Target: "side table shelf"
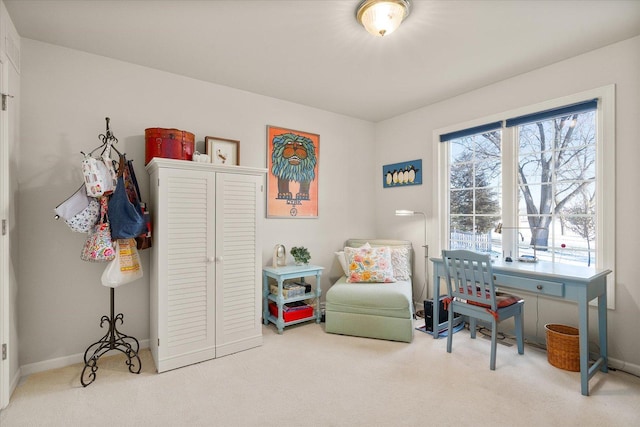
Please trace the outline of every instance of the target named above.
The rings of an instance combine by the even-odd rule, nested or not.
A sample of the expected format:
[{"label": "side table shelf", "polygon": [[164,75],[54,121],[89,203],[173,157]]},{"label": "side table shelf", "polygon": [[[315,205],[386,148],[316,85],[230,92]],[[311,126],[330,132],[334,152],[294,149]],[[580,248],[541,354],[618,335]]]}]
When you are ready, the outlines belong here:
[{"label": "side table shelf", "polygon": [[[314,320],[319,324],[321,319],[320,306],[321,287],[320,277],[324,267],[308,264],[306,265],[289,265],[277,268],[271,267],[263,267],[263,321],[266,326],[270,322],[276,325],[279,334],[282,334],[285,327],[304,322]],[[300,319],[288,321],[284,321],[283,304],[315,298],[315,306],[313,311],[313,315]],[[290,279],[301,278],[304,282],[304,277],[310,277],[315,275],[316,279],[314,288],[311,292],[293,297],[283,298],[283,286],[285,280]],[[269,287],[269,278],[275,279],[278,284],[278,290],[277,294],[271,294]],[[276,302],[279,315],[275,316],[270,313],[269,306],[270,301]]]}]

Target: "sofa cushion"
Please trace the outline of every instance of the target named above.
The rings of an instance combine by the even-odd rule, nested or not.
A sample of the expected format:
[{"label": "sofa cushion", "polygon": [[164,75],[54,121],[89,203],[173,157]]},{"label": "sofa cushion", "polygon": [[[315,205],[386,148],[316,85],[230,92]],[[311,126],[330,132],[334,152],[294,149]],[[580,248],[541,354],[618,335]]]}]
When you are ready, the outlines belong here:
[{"label": "sofa cushion", "polygon": [[[393,275],[396,280],[410,280],[412,275],[411,266],[411,254],[409,248],[399,247],[390,247],[391,253],[391,259],[393,270]],[[341,268],[345,275],[349,275],[349,267],[347,263],[344,250],[335,252],[336,258],[341,267]],[[360,248],[367,247],[371,247],[368,243],[367,244],[360,247]]]},{"label": "sofa cushion", "polygon": [[397,281],[393,275],[393,266],[391,260],[391,252],[389,247],[357,248],[345,247],[345,256],[349,271],[347,277],[347,281],[351,283],[359,283],[363,282],[376,283],[389,283]]},{"label": "sofa cushion", "polygon": [[411,271],[411,256],[409,248],[395,248],[391,247],[391,258],[393,269],[393,275],[396,280],[410,280],[412,272]]},{"label": "sofa cushion", "polygon": [[[336,257],[345,275],[349,275],[349,266],[348,266],[345,254],[344,250],[335,252]],[[360,246],[359,247],[359,248],[363,248],[370,249],[371,245],[367,242],[366,243]]]},{"label": "sofa cushion", "polygon": [[411,300],[412,296],[411,282],[405,281],[399,281],[392,283],[347,283],[344,276],[330,288],[326,295],[326,308],[327,312],[333,311],[389,317],[411,318],[413,314]]}]

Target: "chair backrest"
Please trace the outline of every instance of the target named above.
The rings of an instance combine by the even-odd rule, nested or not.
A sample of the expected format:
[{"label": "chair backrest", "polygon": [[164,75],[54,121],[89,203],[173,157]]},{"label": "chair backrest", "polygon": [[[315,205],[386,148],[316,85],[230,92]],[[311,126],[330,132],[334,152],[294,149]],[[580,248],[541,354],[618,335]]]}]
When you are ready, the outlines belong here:
[{"label": "chair backrest", "polygon": [[497,308],[492,268],[489,255],[474,252],[465,250],[442,250],[442,256],[446,272],[447,285],[449,297],[457,297],[472,303],[476,303],[482,305],[489,305],[494,312]]}]

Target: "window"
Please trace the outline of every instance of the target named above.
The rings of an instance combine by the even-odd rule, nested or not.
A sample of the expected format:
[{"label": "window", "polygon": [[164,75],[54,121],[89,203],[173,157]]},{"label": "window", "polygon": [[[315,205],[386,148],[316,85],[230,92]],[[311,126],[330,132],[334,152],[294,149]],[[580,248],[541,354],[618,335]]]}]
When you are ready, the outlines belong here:
[{"label": "window", "polygon": [[[609,86],[480,120],[472,123],[435,131],[434,138],[438,141],[440,193],[438,204],[441,248],[468,249],[491,254],[494,258],[521,257],[558,263],[614,269],[615,234],[614,113],[614,86]],[[613,293],[610,285],[609,306],[613,307]]]},{"label": "window", "polygon": [[506,121],[506,127],[514,127],[515,144],[518,154],[516,168],[518,187],[518,221],[515,229],[525,231],[524,239],[518,245],[518,251],[521,256],[555,262],[590,266],[596,264],[597,250],[596,226],[597,222],[596,201],[596,186],[598,175],[596,168],[597,152],[596,116],[597,100]]},{"label": "window", "polygon": [[491,231],[500,220],[502,199],[501,134],[501,122],[481,128],[468,129],[464,134],[452,134],[445,136],[445,141],[449,141],[448,195],[449,201],[449,249],[466,249],[488,253],[500,253],[500,249],[493,240]]}]

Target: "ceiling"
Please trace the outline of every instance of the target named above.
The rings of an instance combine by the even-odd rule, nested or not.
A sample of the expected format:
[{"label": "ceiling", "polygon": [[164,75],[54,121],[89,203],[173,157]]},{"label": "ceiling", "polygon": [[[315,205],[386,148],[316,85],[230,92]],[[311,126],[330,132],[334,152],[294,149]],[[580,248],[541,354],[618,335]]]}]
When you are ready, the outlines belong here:
[{"label": "ceiling", "polygon": [[384,38],[371,37],[355,20],[355,9],[361,0],[242,1],[124,0],[3,0],[20,36],[141,65],[370,121],[377,122],[640,34],[640,0],[619,1],[559,0],[509,0],[491,1],[413,0],[411,15],[396,32]]}]

